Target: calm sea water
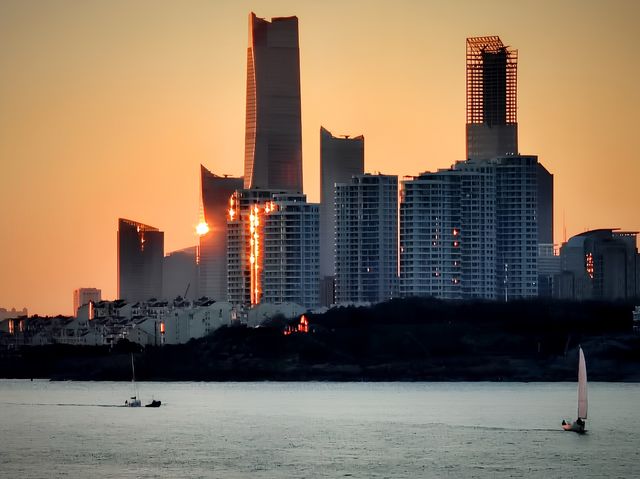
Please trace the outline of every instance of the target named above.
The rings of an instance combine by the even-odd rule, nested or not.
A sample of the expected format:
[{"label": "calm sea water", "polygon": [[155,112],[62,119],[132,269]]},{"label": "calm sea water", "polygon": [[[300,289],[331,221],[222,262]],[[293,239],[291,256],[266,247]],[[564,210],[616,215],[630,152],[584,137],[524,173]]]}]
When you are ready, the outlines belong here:
[{"label": "calm sea water", "polygon": [[138,383],[143,402],[158,398],[164,403],[160,409],[120,407],[131,392],[131,384],[118,382],[61,382],[0,380],[0,476],[10,478],[173,478],[184,477],[255,478],[325,478],[511,477],[637,477],[640,473],[640,384],[590,383],[589,432],[583,436],[559,430],[562,417],[575,417],[576,386],[568,383]]}]

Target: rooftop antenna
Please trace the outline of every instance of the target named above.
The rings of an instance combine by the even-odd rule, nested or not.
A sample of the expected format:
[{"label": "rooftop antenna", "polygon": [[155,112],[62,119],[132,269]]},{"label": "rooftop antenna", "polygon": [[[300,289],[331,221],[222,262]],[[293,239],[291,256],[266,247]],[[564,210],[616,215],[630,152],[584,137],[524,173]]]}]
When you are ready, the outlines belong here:
[{"label": "rooftop antenna", "polygon": [[566,243],[567,241],[566,229],[566,225],[565,210],[563,210],[563,243]]}]

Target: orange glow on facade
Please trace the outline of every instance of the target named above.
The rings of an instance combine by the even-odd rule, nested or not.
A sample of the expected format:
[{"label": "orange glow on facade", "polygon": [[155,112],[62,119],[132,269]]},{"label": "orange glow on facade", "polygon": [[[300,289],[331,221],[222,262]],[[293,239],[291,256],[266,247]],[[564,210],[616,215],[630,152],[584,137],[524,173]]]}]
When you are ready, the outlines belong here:
[{"label": "orange glow on facade", "polygon": [[165,324],[166,323],[162,322],[160,324],[160,331],[161,335],[164,335],[165,333]]},{"label": "orange glow on facade", "polygon": [[256,203],[253,207],[249,216],[250,248],[250,270],[251,306],[256,305],[260,303],[261,289],[261,260],[259,252],[261,240],[260,235],[260,209]]},{"label": "orange glow on facade", "polygon": [[12,335],[13,335],[15,331],[14,320],[10,320],[12,319],[8,320],[9,334]]},{"label": "orange glow on facade", "polygon": [[592,253],[588,253],[586,256],[585,260],[586,264],[586,271],[591,280],[594,278],[594,264],[593,257]]}]

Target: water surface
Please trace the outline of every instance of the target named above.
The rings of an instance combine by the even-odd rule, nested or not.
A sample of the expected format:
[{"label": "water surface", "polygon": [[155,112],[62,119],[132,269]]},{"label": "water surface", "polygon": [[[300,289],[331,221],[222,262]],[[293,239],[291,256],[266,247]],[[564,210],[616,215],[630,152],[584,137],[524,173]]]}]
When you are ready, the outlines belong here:
[{"label": "water surface", "polygon": [[131,394],[130,382],[61,382],[0,380],[0,476],[38,478],[134,478],[217,477],[221,478],[456,477],[633,477],[640,469],[640,384],[591,383],[588,434],[580,435],[560,430],[560,420],[576,416],[576,384],[568,383],[138,383],[143,404],[155,397],[164,403],[159,409],[121,407]]}]

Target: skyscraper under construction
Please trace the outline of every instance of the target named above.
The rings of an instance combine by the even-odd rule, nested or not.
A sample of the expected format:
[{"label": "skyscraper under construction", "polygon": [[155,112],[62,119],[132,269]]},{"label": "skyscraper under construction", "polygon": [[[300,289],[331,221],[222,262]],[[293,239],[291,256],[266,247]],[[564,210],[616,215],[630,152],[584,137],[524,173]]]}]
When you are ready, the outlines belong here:
[{"label": "skyscraper under construction", "polygon": [[297,17],[274,18],[270,22],[251,13],[249,19],[249,46],[247,52],[247,82],[244,187],[249,190],[254,188],[302,192],[302,149],[299,46]]},{"label": "skyscraper under construction", "polygon": [[485,159],[518,153],[517,110],[517,67],[518,51],[505,46],[498,36],[479,37],[467,38],[466,55],[466,137],[467,159]]}]

